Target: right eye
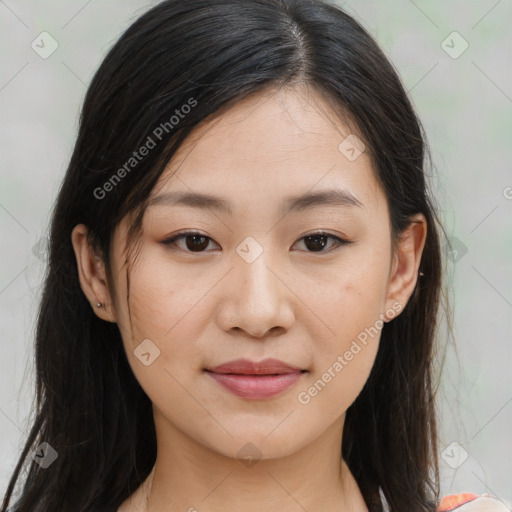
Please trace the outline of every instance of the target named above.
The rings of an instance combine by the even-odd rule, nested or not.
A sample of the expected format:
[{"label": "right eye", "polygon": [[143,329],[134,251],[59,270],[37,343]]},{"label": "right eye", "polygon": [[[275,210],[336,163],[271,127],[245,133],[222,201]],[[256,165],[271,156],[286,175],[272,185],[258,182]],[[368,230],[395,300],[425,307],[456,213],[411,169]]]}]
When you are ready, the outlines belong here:
[{"label": "right eye", "polygon": [[[161,242],[163,244],[170,247],[172,251],[177,248],[187,252],[206,252],[205,250],[208,246],[210,241],[213,242],[211,238],[206,236],[199,232],[187,231],[188,232],[183,232]],[[177,242],[185,239],[185,246],[180,246]]]}]

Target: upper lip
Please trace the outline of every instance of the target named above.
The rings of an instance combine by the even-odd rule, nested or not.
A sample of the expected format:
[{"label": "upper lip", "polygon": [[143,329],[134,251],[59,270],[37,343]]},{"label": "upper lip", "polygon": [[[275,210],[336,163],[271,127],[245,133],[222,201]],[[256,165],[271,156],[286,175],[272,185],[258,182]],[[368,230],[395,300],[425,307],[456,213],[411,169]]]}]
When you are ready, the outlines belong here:
[{"label": "upper lip", "polygon": [[206,370],[211,372],[225,374],[263,375],[294,373],[304,371],[299,367],[294,366],[273,358],[269,358],[258,362],[245,359],[238,359],[210,368],[206,368]]}]

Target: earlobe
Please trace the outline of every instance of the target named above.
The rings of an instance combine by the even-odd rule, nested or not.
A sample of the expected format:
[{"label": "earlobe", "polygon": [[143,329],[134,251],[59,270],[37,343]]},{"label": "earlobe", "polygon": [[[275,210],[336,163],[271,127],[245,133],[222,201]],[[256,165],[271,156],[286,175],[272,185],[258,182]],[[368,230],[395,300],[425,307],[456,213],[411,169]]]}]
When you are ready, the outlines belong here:
[{"label": "earlobe", "polygon": [[[71,239],[76,259],[79,279],[81,287],[96,315],[100,318],[107,321],[116,322],[112,306],[110,294],[107,283],[105,269],[103,259],[94,250],[89,243],[88,238],[88,229],[84,224],[80,224],[74,227],[71,235]],[[97,305],[101,303],[101,307]]]},{"label": "earlobe", "polygon": [[[420,277],[420,273],[419,269],[422,255],[426,240],[427,228],[426,218],[421,214],[418,214],[411,219],[411,223],[400,235],[397,249],[395,253],[391,272],[388,285],[388,290],[386,308],[388,310],[397,304],[401,305],[400,312],[404,309],[415,289],[417,281]],[[389,322],[392,318],[386,318]]]}]

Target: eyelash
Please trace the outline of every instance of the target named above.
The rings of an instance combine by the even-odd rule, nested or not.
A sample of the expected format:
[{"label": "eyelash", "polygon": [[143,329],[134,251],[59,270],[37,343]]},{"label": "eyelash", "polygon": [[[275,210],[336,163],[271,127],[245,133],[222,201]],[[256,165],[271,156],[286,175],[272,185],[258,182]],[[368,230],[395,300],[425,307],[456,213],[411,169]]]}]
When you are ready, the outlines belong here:
[{"label": "eyelash", "polygon": [[[319,236],[331,239],[335,241],[335,245],[328,250],[314,251],[305,251],[314,254],[324,254],[329,253],[342,247],[353,243],[353,242],[333,235],[323,231],[318,231],[304,236],[299,239],[299,241],[307,238]],[[214,240],[209,237],[199,232],[191,231],[186,231],[177,234],[172,237],[161,242],[163,244],[171,248],[171,250],[181,249],[185,252],[192,254],[196,253],[198,254],[210,251],[191,251],[187,249],[182,249],[176,245],[176,241],[183,238],[184,239],[191,236],[199,236],[209,240]]]}]

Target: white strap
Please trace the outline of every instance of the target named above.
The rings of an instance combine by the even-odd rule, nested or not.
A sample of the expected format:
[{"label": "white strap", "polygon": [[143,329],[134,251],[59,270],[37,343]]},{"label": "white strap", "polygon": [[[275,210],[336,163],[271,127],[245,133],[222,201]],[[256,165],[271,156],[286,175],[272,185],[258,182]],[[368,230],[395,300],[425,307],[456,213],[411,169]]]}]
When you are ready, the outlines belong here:
[{"label": "white strap", "polygon": [[379,487],[379,493],[383,508],[383,512],[391,512],[390,509],[389,505],[386,499],[381,487]]}]

